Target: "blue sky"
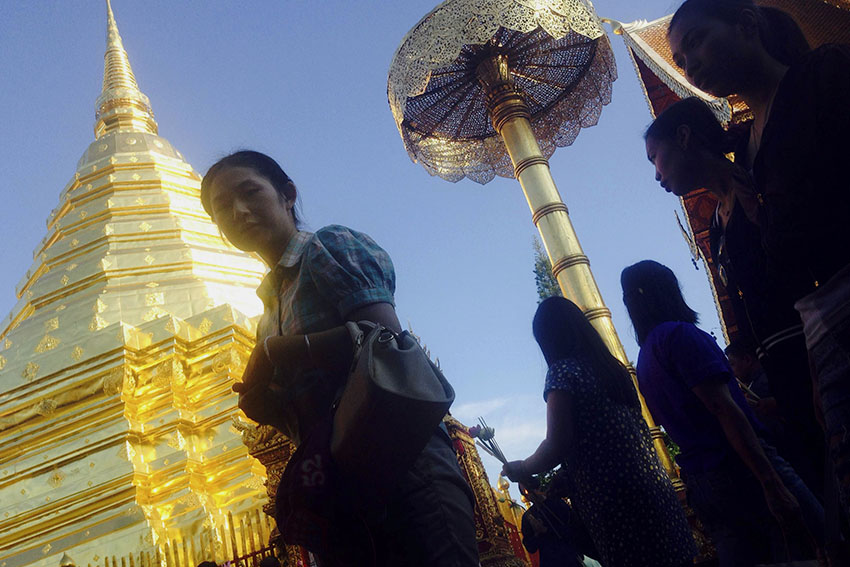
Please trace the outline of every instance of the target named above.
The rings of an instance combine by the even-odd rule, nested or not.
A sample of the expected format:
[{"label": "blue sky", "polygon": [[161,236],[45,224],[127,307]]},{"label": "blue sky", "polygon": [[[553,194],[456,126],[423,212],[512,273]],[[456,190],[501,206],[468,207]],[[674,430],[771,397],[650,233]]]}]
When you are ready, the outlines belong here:
[{"label": "blue sky", "polygon": [[[514,179],[497,178],[484,187],[466,179],[454,185],[432,176],[408,159],[385,98],[388,63],[404,34],[436,4],[433,0],[373,1],[113,1],[114,12],[140,88],[151,100],[161,135],[171,141],[201,173],[219,157],[240,147],[261,150],[277,158],[298,186],[309,229],[337,222],[370,234],[392,255],[397,273],[397,311],[440,360],[458,395],[453,413],[471,425],[480,414],[497,429],[497,439],[510,458],[526,457],[545,434],[545,408],[541,394],[546,367],[530,333],[536,303],[532,242],[536,233],[523,194]],[[105,48],[105,1],[43,0],[36,2],[0,2],[0,161],[2,268],[0,272],[0,317],[13,308],[15,287],[32,262],[32,251],[45,233],[45,221],[93,136],[94,102],[100,92]],[[626,265],[650,257],[668,265],[680,276],[687,300],[702,314],[703,328],[721,336],[705,272],[695,270],[673,215],[679,204],[655,183],[653,167],[646,160],[641,134],[651,117],[622,39],[611,36],[620,75],[598,125],[582,131],[573,146],[559,149],[551,159],[552,171],[629,356],[635,360],[638,351],[620,298],[619,273]],[[654,19],[672,12],[679,3],[668,0],[598,0],[598,15],[626,22],[641,18]],[[500,467],[484,454],[492,482]]]}]

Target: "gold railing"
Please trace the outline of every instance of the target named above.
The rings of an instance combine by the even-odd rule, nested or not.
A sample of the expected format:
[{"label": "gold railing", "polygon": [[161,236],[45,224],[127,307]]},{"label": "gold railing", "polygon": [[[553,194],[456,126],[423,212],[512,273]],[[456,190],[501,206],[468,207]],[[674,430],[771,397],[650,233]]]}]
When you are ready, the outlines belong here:
[{"label": "gold railing", "polygon": [[[259,509],[254,509],[235,517],[228,511],[226,525],[205,527],[198,533],[161,542],[151,551],[142,551],[121,556],[107,555],[103,557],[103,567],[195,567],[203,561],[210,561],[220,565],[229,565],[233,567],[257,567],[263,557],[274,555],[274,550],[270,542],[274,526],[273,520]],[[300,565],[300,560],[284,558],[281,565]],[[94,567],[90,563],[86,567]]]}]

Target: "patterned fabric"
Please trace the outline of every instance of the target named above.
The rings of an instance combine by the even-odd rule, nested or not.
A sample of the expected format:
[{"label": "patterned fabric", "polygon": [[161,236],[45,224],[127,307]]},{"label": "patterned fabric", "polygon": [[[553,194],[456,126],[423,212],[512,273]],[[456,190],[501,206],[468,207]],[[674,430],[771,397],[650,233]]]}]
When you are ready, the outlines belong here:
[{"label": "patterned fabric", "polygon": [[656,456],[647,426],[638,410],[613,403],[593,374],[590,364],[581,358],[561,360],[551,365],[545,382],[544,399],[554,390],[566,391],[571,395],[573,402],[574,441],[565,465],[573,487],[572,502],[588,529],[601,555],[601,564],[622,567],[655,567],[678,566],[689,563],[696,552],[689,526],[667,475]]},{"label": "patterned fabric", "polygon": [[[340,225],[330,225],[313,233],[299,232],[291,239],[278,264],[263,280],[257,291],[266,308],[257,328],[258,343],[271,335],[287,335],[319,332],[343,325],[352,311],[371,304],[384,302],[394,304],[395,272],[389,255],[368,236]],[[285,423],[281,430],[297,444],[300,440],[300,425],[310,423],[331,405],[336,394],[336,387],[341,381],[313,369],[298,376],[293,387],[281,393]]]},{"label": "patterned fabric", "polygon": [[330,225],[314,233],[300,231],[292,238],[277,265],[263,280],[256,292],[265,304],[265,312],[258,326],[258,340],[270,335],[301,334],[326,330],[345,323],[345,317],[353,310],[370,304],[382,302],[394,304],[395,274],[390,256],[368,236],[339,225]]}]

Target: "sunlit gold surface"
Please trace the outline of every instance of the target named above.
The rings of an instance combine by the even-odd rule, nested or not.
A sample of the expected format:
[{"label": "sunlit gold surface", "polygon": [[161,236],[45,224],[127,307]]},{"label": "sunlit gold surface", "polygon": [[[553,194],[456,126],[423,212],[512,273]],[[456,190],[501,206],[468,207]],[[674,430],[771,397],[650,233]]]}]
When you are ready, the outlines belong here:
[{"label": "sunlit gold surface", "polygon": [[[540,150],[528,119],[518,108],[523,104],[522,96],[501,80],[494,80],[493,69],[498,69],[498,64],[480,68],[486,76],[478,76],[481,83],[499,90],[497,96],[488,97],[494,126],[502,137],[515,169],[517,178],[523,190],[560,286],[565,296],[578,305],[601,336],[612,353],[626,365],[630,364],[614,327],[610,312],[605,305],[591,271],[589,261],[582,249],[568,214],[551,174],[548,163]],[[678,488],[682,486],[657,426],[641,397],[641,410],[650,428],[658,457]]]},{"label": "sunlit gold surface", "polygon": [[218,549],[223,561],[221,534],[229,533],[228,514],[240,515],[265,503],[264,467],[250,456],[231,420],[238,412],[230,385],[239,374],[253,343],[253,320],[262,308],[254,292],[265,269],[259,261],[224,244],[198,199],[200,177],[166,139],[159,137],[147,97],[139,91],[109,7],[103,93],[98,97],[94,142],[87,148],[47,222],[47,234],[34,253],[34,262],[17,287],[18,303],[0,326],[0,567],[39,565],[55,567],[64,552],[80,565],[103,566],[107,555],[164,552],[166,542],[176,542],[195,558],[194,549]]}]

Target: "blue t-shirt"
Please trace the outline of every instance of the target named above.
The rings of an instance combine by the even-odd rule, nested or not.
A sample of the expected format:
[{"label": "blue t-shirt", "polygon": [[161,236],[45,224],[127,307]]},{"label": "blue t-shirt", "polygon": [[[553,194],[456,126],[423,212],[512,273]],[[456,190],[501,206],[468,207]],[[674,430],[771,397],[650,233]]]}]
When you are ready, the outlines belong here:
[{"label": "blue t-shirt", "polygon": [[728,456],[734,454],[734,450],[728,442],[719,422],[692,390],[696,386],[710,380],[726,382],[732,397],[747,417],[758,435],[762,430],[737,383],[725,355],[713,337],[688,322],[665,322],[654,328],[642,343],[636,370],[639,386],[651,414],[682,450],[675,460],[685,472],[702,472],[714,469]]}]

